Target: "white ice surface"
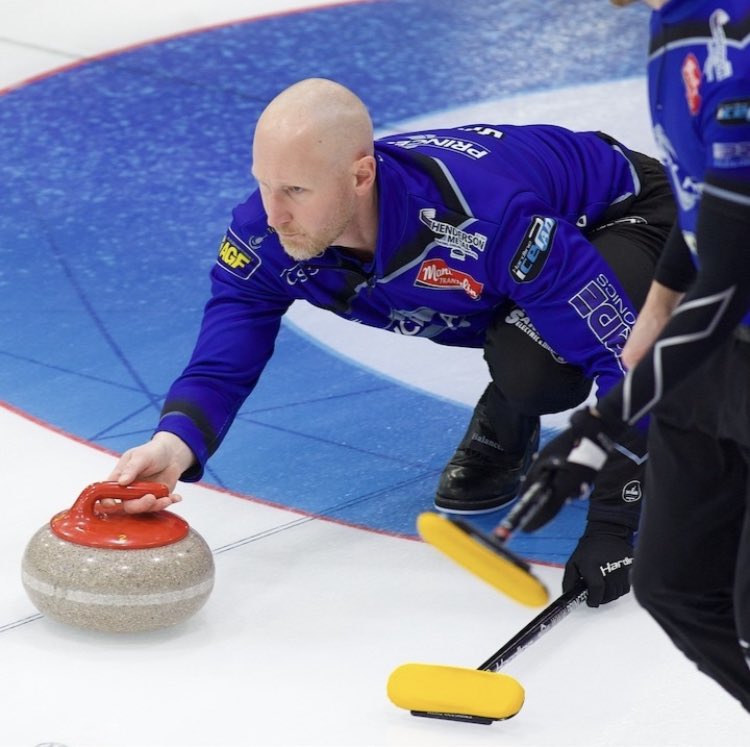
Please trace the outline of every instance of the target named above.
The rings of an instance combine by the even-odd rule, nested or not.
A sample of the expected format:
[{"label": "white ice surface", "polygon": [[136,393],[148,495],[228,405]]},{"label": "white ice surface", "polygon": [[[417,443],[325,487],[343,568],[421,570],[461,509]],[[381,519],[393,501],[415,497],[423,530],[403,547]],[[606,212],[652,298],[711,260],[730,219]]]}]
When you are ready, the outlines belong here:
[{"label": "white ice surface", "polygon": [[[0,746],[22,747],[53,741],[71,747],[240,747],[246,745],[390,745],[404,747],[499,744],[526,747],[545,745],[603,747],[607,745],[746,745],[747,714],[683,658],[630,597],[598,610],[578,609],[510,663],[506,670],[526,688],[526,703],[517,718],[487,727],[414,718],[390,704],[384,691],[390,671],[408,660],[475,668],[529,621],[536,612],[516,605],[468,575],[426,545],[295,514],[201,486],[186,486],[176,512],[186,518],[216,552],[216,586],[207,604],[194,618],[169,631],[117,636],[80,631],[36,615],[20,583],[20,560],[28,540],[54,513],[69,506],[86,483],[106,477],[115,457],[69,438],[0,407],[4,516],[0,526],[0,659],[3,663],[0,679]],[[536,570],[551,589],[559,588],[560,570],[540,566]]]}]

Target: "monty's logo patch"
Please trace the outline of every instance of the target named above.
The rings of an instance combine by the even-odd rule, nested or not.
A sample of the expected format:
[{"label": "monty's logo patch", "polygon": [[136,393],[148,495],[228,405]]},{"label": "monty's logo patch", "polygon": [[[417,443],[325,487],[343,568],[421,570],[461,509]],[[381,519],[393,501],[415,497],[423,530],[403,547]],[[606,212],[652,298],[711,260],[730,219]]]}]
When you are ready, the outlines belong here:
[{"label": "monty's logo patch", "polygon": [[438,290],[463,290],[474,300],[480,299],[483,288],[483,283],[479,282],[469,274],[451,267],[443,259],[437,258],[423,261],[419,269],[414,284],[416,286],[430,288]]},{"label": "monty's logo patch", "polygon": [[225,235],[220,246],[217,261],[218,265],[240,279],[247,280],[260,265],[260,257],[246,244],[237,240],[233,236]]}]

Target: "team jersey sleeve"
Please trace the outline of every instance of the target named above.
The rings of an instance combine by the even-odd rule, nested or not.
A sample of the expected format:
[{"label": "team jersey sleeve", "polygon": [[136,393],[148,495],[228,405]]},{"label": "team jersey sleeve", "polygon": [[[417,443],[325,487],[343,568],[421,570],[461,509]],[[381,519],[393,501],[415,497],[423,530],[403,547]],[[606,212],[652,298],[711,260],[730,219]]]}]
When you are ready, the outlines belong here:
[{"label": "team jersey sleeve", "polygon": [[508,297],[525,311],[544,340],[570,364],[580,367],[586,377],[596,381],[599,397],[611,389],[624,375],[620,355],[637,313],[613,271],[578,227],[557,216],[542,204],[533,202],[533,198],[522,196],[515,199],[502,221],[502,245],[496,244],[488,255],[489,275],[496,284],[500,295]]},{"label": "team jersey sleeve", "polygon": [[[291,302],[262,271],[262,266],[237,273],[230,272],[221,257],[211,272],[212,294],[205,308],[197,341],[187,367],[169,389],[157,429],[174,433],[190,447],[196,458],[196,464],[180,478],[190,482],[200,479],[208,459],[218,448],[242,404],[253,389],[272,354],[282,317]],[[228,252],[226,237],[220,251]],[[232,255],[232,264],[242,264]],[[240,243],[233,237],[231,246]]]}]

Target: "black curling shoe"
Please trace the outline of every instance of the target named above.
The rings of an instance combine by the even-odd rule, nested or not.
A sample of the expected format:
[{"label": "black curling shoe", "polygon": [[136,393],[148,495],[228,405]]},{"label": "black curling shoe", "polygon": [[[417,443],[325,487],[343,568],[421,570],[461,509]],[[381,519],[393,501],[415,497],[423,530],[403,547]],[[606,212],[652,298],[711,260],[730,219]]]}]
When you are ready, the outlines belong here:
[{"label": "black curling shoe", "polygon": [[533,456],[539,447],[540,425],[537,418],[523,454],[508,454],[497,441],[493,429],[486,416],[486,410],[480,402],[475,411],[466,433],[453,456],[441,474],[434,503],[438,510],[453,514],[480,514],[498,509],[513,501],[517,495],[521,481],[529,467]]}]

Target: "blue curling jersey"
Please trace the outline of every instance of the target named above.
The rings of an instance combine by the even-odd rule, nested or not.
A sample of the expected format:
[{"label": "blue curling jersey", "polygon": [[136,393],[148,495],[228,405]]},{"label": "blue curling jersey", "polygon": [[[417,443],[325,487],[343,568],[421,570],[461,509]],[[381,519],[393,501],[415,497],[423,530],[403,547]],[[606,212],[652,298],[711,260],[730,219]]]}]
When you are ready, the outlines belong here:
[{"label": "blue curling jersey", "polygon": [[[721,191],[704,183],[711,175],[721,181],[750,185],[750,2],[746,0],[672,0],[660,10],[652,13],[648,71],[650,107],[655,139],[660,147],[678,205],[680,227],[691,252],[696,255],[696,223],[703,189],[711,189],[721,198]],[[750,311],[742,321],[750,324]]]},{"label": "blue curling jersey", "polygon": [[637,314],[615,275],[586,237],[587,230],[625,215],[640,189],[639,175],[626,148],[594,132],[576,133],[552,125],[516,126],[476,124],[462,127],[391,135],[375,141],[379,220],[375,258],[363,263],[342,247],[330,246],[321,256],[299,263],[288,256],[270,227],[258,191],[235,209],[212,273],[212,289],[192,359],[168,392],[158,430],[173,432],[189,445],[199,462],[183,479],[199,479],[208,456],[217,448],[243,401],[250,394],[272,352],[283,314],[294,300],[302,299],[349,320],[401,334],[424,336],[444,345],[482,347],[490,320],[513,304],[523,309],[541,337],[556,353],[597,382],[600,396],[624,376],[619,355]]}]

